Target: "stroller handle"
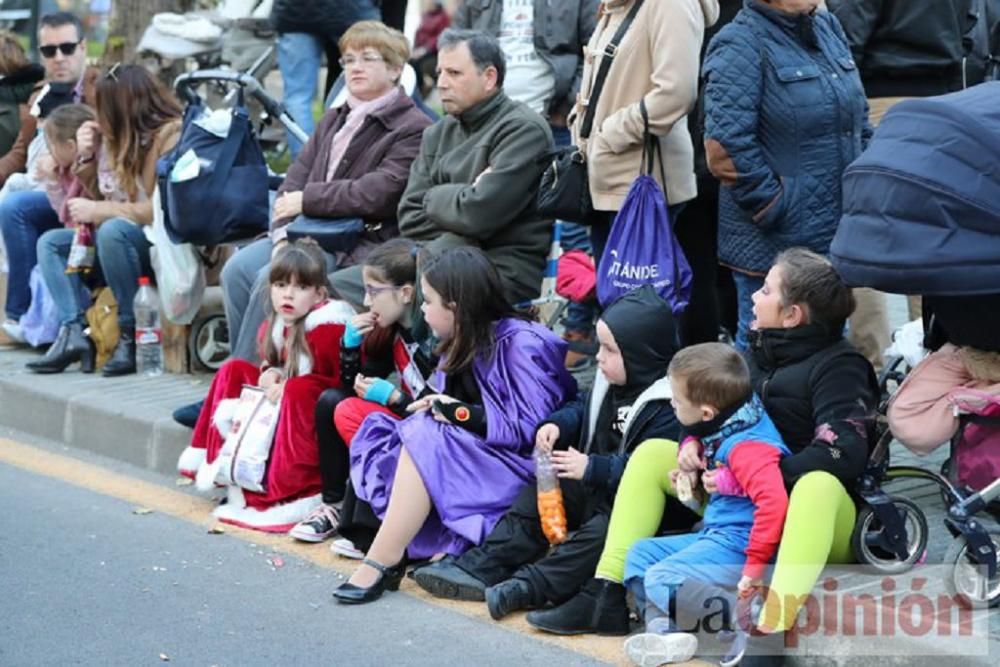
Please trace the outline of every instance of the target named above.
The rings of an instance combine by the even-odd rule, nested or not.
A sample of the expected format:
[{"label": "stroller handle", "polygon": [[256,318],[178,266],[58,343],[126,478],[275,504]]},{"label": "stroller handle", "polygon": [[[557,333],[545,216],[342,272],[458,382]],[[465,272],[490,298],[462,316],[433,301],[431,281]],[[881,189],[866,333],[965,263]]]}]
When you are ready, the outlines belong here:
[{"label": "stroller handle", "polygon": [[178,95],[190,103],[200,103],[200,97],[194,92],[193,88],[201,83],[210,82],[223,82],[237,85],[258,101],[268,114],[278,120],[303,143],[307,142],[309,137],[294,121],[289,115],[283,104],[268,94],[257,79],[248,74],[222,69],[208,69],[195,71],[183,74],[175,79],[173,86]]}]

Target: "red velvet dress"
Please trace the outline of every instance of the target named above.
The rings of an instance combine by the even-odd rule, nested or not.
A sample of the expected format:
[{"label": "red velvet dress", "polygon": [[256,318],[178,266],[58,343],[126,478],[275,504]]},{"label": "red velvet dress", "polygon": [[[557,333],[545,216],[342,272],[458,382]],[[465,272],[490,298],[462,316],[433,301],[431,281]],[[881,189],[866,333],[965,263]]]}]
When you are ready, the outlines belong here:
[{"label": "red velvet dress", "polygon": [[[305,357],[300,362],[300,374],[286,381],[264,484],[266,492],[258,493],[230,486],[228,502],[216,509],[215,514],[221,521],[269,532],[285,532],[309,513],[320,501],[322,483],[319,468],[314,412],[320,394],[327,389],[339,387],[340,342],[346,322],[355,314],[344,302],[328,301],[313,310],[306,318],[306,340],[313,357],[311,363]],[[181,456],[177,467],[182,475],[199,476],[199,487],[211,486],[214,476],[209,467],[217,457],[225,438],[219,427],[227,401],[238,398],[244,385],[257,385],[261,374],[261,369],[239,358],[227,362],[215,376],[193,434],[191,444]],[[271,334],[279,348],[284,348],[285,327],[277,323]]]}]

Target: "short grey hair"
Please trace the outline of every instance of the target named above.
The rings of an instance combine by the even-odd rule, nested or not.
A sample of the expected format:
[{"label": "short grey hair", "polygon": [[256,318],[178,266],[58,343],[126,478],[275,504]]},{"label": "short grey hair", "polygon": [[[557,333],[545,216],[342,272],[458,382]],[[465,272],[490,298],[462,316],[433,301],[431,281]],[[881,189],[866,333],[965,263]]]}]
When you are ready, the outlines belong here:
[{"label": "short grey hair", "polygon": [[497,39],[481,31],[450,28],[444,31],[438,38],[438,51],[454,48],[463,43],[467,45],[472,59],[481,74],[489,65],[494,67],[497,72],[497,87],[501,88],[504,82],[506,67],[506,59]]}]

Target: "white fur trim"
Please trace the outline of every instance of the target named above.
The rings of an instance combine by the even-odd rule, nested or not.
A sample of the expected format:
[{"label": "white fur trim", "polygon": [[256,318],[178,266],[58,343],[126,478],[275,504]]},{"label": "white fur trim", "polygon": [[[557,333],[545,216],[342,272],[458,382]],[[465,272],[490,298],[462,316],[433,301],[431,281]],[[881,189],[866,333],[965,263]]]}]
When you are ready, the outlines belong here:
[{"label": "white fur trim", "polygon": [[310,331],[323,324],[347,324],[357,313],[346,301],[336,300],[330,300],[323,306],[309,313],[306,318],[306,331]]},{"label": "white fur trim", "polygon": [[263,511],[258,511],[247,506],[241,487],[230,486],[227,490],[227,503],[219,506],[213,511],[213,515],[221,521],[269,532],[285,532],[295,524],[304,519],[322,502],[321,494],[303,498],[288,503],[277,505]]},{"label": "white fur trim", "polygon": [[221,435],[225,438],[229,434],[235,414],[237,408],[239,404],[239,398],[227,399],[220,401],[217,405],[212,417],[213,424]]},{"label": "white fur trim", "polygon": [[187,446],[178,459],[177,468],[178,472],[183,474],[194,475],[205,462],[206,458],[206,449]]},{"label": "white fur trim", "polygon": [[203,463],[198,469],[195,479],[195,485],[196,489],[202,492],[209,492],[215,488],[215,481],[221,465],[222,457],[218,455],[212,463]]}]

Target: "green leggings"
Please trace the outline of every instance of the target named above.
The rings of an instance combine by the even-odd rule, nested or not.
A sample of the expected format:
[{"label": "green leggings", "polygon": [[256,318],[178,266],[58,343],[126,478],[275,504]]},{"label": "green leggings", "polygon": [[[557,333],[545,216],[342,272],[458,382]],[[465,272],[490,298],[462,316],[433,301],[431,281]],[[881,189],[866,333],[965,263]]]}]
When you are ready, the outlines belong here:
[{"label": "green leggings", "polygon": [[[760,623],[770,629],[786,629],[793,623],[803,599],[812,589],[826,563],[850,563],[853,558],[849,540],[857,517],[854,503],[840,482],[829,473],[818,471],[803,475],[792,490],[782,538],[765,608]],[[623,580],[626,555],[633,544],[640,539],[654,535],[661,523],[667,495],[676,496],[668,475],[677,465],[678,444],[668,440],[650,440],[640,444],[629,461],[616,496],[604,549],[596,571],[597,577],[619,582]]]}]

